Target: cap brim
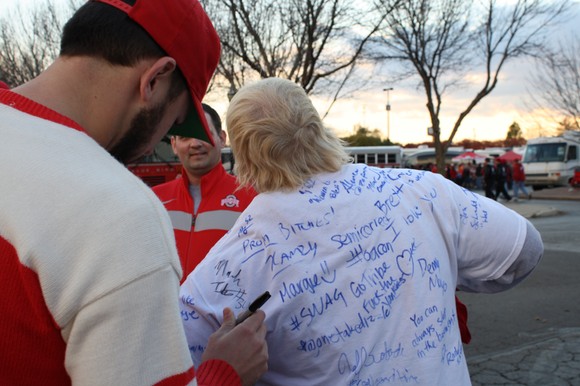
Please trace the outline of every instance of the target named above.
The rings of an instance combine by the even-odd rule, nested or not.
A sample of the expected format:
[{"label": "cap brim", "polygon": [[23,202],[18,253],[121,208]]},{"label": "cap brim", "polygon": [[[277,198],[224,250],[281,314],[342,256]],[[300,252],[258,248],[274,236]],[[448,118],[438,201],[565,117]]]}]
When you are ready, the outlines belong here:
[{"label": "cap brim", "polygon": [[198,139],[209,143],[213,146],[215,146],[214,140],[209,129],[201,103],[197,103],[194,100],[184,121],[179,124],[174,124],[168,132],[169,135],[173,135]]}]

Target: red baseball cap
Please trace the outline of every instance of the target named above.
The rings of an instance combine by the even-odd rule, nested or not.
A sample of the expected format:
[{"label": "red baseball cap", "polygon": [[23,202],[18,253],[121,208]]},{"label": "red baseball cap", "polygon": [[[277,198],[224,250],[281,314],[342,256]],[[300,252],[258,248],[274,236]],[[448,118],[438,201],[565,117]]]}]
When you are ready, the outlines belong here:
[{"label": "red baseball cap", "polygon": [[10,88],[5,82],[1,81],[0,82],[0,89],[8,89]]},{"label": "red baseball cap", "polygon": [[133,6],[128,4],[121,0],[92,0],[108,4],[126,13],[129,17],[143,28],[167,54],[175,59],[178,67],[185,78],[193,101],[193,106],[184,122],[171,128],[169,134],[196,138],[214,144],[213,138],[204,113],[201,103],[219,61],[220,53],[220,41],[213,25],[198,0],[137,0]]}]

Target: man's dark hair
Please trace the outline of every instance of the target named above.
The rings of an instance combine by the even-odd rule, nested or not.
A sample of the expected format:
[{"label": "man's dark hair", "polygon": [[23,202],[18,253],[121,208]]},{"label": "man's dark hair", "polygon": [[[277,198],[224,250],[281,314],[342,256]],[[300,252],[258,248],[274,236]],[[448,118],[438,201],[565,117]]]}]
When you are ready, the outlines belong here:
[{"label": "man's dark hair", "polygon": [[[60,53],[61,56],[85,56],[103,59],[114,65],[127,66],[133,66],[142,60],[167,56],[165,52],[142,27],[132,20],[123,12],[112,6],[99,2],[89,1],[79,8],[63,28]],[[169,94],[170,102],[187,89],[185,80],[178,68],[172,79]],[[123,0],[132,6],[136,0]]]},{"label": "man's dark hair", "polygon": [[222,130],[222,124],[221,119],[218,113],[210,106],[204,103],[202,103],[202,105],[204,112],[208,113],[212,121],[213,125],[215,128],[217,134],[219,135]]}]

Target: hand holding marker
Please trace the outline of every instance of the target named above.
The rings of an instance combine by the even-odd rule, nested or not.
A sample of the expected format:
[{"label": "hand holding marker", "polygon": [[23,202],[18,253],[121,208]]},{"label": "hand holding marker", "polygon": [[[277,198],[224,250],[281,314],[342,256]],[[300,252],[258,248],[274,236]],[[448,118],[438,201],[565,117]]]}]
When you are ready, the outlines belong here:
[{"label": "hand holding marker", "polygon": [[271,297],[270,292],[266,291],[252,302],[246,311],[242,312],[237,318],[236,321],[236,325],[237,325],[241,323],[255,312]]}]

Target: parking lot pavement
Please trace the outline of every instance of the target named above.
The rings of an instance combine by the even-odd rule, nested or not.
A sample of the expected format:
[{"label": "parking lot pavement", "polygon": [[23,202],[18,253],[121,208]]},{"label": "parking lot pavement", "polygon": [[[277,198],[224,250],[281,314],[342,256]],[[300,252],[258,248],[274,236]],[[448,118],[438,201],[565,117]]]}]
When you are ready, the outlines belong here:
[{"label": "parking lot pavement", "polygon": [[[490,354],[468,357],[467,362],[473,386],[546,386],[567,386],[580,385],[580,328],[565,328],[546,332],[543,336],[539,336],[531,343]],[[541,200],[580,200],[580,188],[561,187],[536,191],[532,191],[532,200],[522,199],[514,201],[497,200],[502,204],[527,218],[554,216],[561,214],[558,210],[546,204]]]},{"label": "parking lot pavement", "polygon": [[[558,210],[544,203],[543,200],[576,200],[580,201],[580,188],[562,187],[546,189],[544,189],[537,191],[533,191],[529,188],[532,195],[532,199],[520,198],[517,200],[507,201],[500,198],[497,201],[517,212],[526,218],[531,218],[553,216],[560,214]],[[483,195],[483,192],[476,192]]]},{"label": "parking lot pavement", "polygon": [[566,187],[549,188],[531,192],[532,196],[532,201],[545,199],[556,200],[580,200],[580,188],[576,187],[576,188],[566,186]]},{"label": "parking lot pavement", "polygon": [[467,360],[473,386],[547,386],[569,386],[580,385],[580,363],[578,359],[580,355],[580,328],[566,328],[548,332],[545,336],[530,344],[491,354],[468,358]]},{"label": "parking lot pavement", "polygon": [[560,211],[554,208],[547,205],[543,205],[541,202],[537,201],[530,200],[525,202],[520,201],[516,202],[502,202],[505,206],[517,212],[524,217],[528,219],[532,218],[541,217],[554,216],[560,214]]},{"label": "parking lot pavement", "polygon": [[[467,361],[473,386],[573,386],[580,385],[580,328],[565,328],[548,331],[544,336],[540,336],[532,343],[485,355],[468,357]],[[542,200],[580,200],[580,188],[563,187],[533,191],[531,200],[523,199],[516,201],[498,201],[527,218],[551,216],[561,214],[558,210],[543,203]]]}]

